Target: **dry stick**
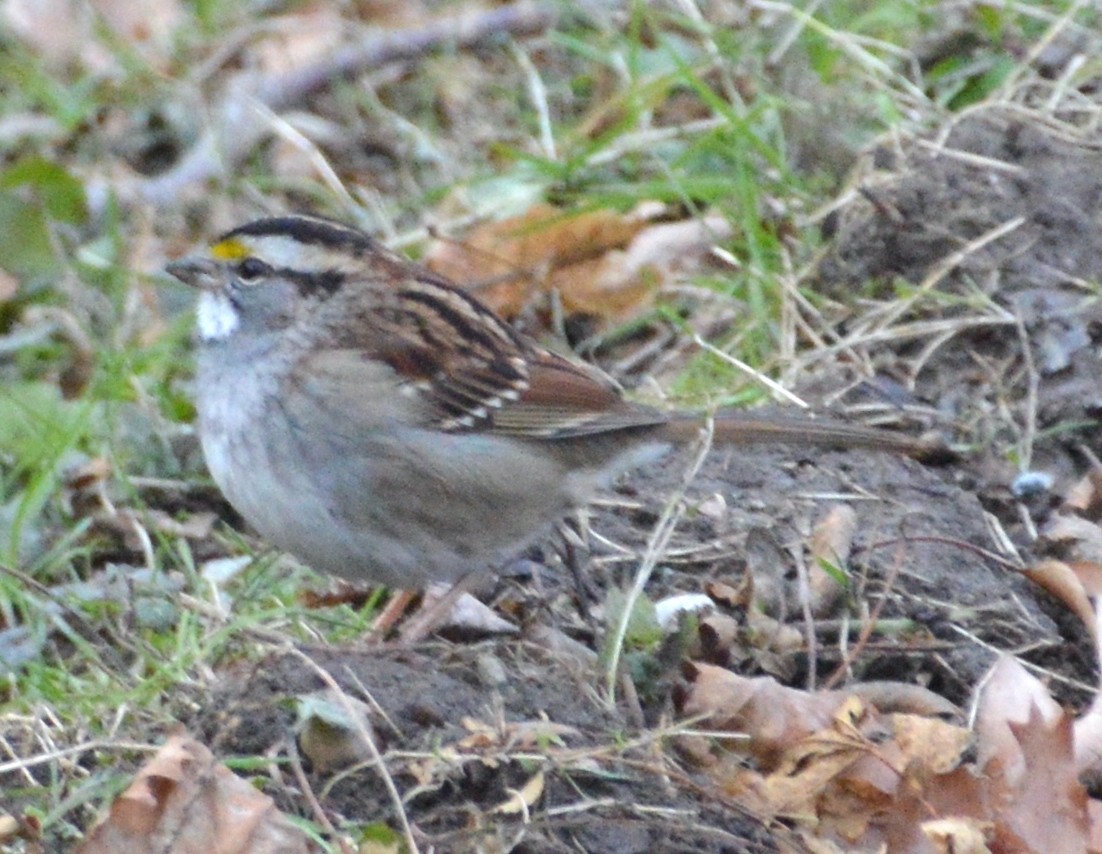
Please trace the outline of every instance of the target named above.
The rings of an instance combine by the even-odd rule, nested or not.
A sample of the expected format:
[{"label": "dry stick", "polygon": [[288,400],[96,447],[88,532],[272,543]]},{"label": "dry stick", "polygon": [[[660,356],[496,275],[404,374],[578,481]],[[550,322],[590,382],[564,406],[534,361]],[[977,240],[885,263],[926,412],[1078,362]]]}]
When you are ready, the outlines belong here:
[{"label": "dry stick", "polygon": [[276,113],[301,103],[339,79],[347,78],[396,61],[412,59],[445,47],[469,48],[502,35],[525,36],[545,31],[555,20],[555,11],[543,3],[521,2],[512,5],[437,19],[421,27],[373,33],[359,44],[335,52],[323,61],[280,75],[264,76],[243,73],[229,82],[223,101],[215,107],[211,127],[172,170],[155,178],[135,181],[119,191],[156,205],[171,204],[186,186],[199,183],[242,161],[268,133],[270,125],[257,109],[258,105]]},{"label": "dry stick", "polygon": [[[847,651],[843,659],[832,674],[824,682],[822,686],[823,691],[833,689],[850,669],[867,645],[872,635],[880,615],[888,599],[889,594],[901,569],[906,541],[901,541],[883,590],[867,619],[863,624],[856,643]],[[814,670],[814,661],[810,668]]]},{"label": "dry stick", "polygon": [[141,751],[155,754],[160,749],[158,746],[144,743],[125,741],[93,740],[71,747],[58,749],[27,758],[17,758],[8,762],[0,763],[0,775],[21,771],[60,759],[79,756],[93,750]]},{"label": "dry stick", "polygon": [[808,666],[806,690],[810,692],[815,692],[816,672],[816,662],[818,654],[817,636],[814,629],[815,621],[811,605],[811,596],[809,575],[805,559],[802,554],[797,554],[795,558],[797,570],[798,588],[798,595],[804,624],[806,630],[805,634],[809,666]]},{"label": "dry stick", "polygon": [[763,385],[772,392],[774,396],[793,405],[806,409],[808,405],[805,401],[766,375],[756,370],[745,362],[722,350],[704,339],[698,334],[694,334],[693,339],[694,343],[702,349],[724,361]]},{"label": "dry stick", "polygon": [[1015,311],[1015,318],[1024,367],[1027,377],[1027,390],[1025,404],[1024,423],[1020,437],[1019,461],[1020,471],[1028,471],[1031,466],[1037,430],[1037,417],[1040,377],[1035,364],[1030,338],[1020,311]]},{"label": "dry stick", "polygon": [[605,675],[607,700],[610,705],[614,704],[622,654],[629,623],[635,605],[643,593],[644,588],[659,560],[663,558],[671,538],[686,510],[684,498],[687,490],[699,471],[712,445],[713,424],[710,418],[706,423],[696,452],[678,488],[668,500],[648,540],[644,557],[636,573],[633,585],[624,598],[623,609],[608,641],[611,651]]},{"label": "dry stick", "polygon": [[286,741],[286,748],[293,776],[318,822],[325,831],[329,833],[342,854],[353,854],[352,850],[332,823],[318,799],[303,768],[300,757],[294,733],[288,733]]},{"label": "dry stick", "polygon": [[381,779],[394,807],[408,851],[412,854],[418,854],[418,849],[401,796],[372,735],[362,723],[347,694],[330,673],[297,648],[292,647],[287,651],[302,660],[323,682],[332,691],[336,694],[338,701],[345,711],[371,756],[371,762]]}]

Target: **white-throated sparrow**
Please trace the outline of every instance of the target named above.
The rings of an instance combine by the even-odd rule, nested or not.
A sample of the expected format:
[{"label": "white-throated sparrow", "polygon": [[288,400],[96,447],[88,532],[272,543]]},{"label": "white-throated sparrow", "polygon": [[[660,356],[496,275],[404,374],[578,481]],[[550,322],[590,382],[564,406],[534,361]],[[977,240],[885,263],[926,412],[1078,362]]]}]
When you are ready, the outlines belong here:
[{"label": "white-throated sparrow", "polygon": [[[614,476],[698,435],[704,415],[661,411],[628,402],[604,373],[561,357],[519,334],[473,297],[356,229],[317,217],[289,216],[252,221],[218,238],[207,257],[170,263],[169,273],[199,290],[197,402],[202,445],[212,475],[234,507],[269,541],[324,572],[408,589],[490,571],[541,535]],[[715,417],[714,440],[723,443],[773,442],[871,448],[921,456],[931,449],[925,442],[890,432],[800,417],[764,419],[725,410]]]}]

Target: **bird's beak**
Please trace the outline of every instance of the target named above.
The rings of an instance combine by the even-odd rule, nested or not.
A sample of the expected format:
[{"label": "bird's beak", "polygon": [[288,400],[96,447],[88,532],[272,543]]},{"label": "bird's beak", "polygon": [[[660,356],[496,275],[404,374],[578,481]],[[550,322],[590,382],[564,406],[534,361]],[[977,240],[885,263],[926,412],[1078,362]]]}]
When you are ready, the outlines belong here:
[{"label": "bird's beak", "polygon": [[193,257],[181,259],[170,263],[165,268],[168,273],[185,284],[194,288],[205,291],[215,291],[221,288],[223,282],[220,273],[220,265],[214,259]]}]

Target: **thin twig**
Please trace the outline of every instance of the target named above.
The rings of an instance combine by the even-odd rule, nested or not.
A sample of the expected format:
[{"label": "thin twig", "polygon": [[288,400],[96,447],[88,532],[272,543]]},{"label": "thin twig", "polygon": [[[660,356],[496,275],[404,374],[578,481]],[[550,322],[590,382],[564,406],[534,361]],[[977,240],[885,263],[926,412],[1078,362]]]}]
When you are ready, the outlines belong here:
[{"label": "thin twig", "polygon": [[633,585],[624,600],[623,608],[614,631],[608,640],[611,651],[605,675],[607,697],[611,704],[615,699],[615,688],[627,630],[635,604],[642,595],[645,586],[658,562],[663,556],[671,538],[686,509],[684,498],[687,489],[698,473],[711,447],[713,434],[713,422],[709,418],[705,425],[699,448],[678,489],[667,501],[662,513],[649,537],[644,557],[635,576]]},{"label": "thin twig", "polygon": [[121,195],[139,198],[154,205],[172,205],[185,187],[198,184],[239,164],[271,130],[270,115],[301,104],[333,83],[397,61],[414,59],[447,46],[462,50],[505,35],[524,36],[545,31],[555,20],[554,8],[539,2],[520,2],[512,5],[434,19],[424,26],[373,32],[358,44],[336,51],[320,61],[280,75],[240,74],[228,83],[222,101],[211,110],[212,124],[176,166],[164,174],[116,188]]},{"label": "thin twig", "polygon": [[333,691],[370,755],[373,766],[377,771],[395,808],[398,820],[405,838],[407,849],[411,854],[415,854],[419,851],[401,796],[372,735],[364,725],[360,716],[346,693],[331,674],[299,649],[291,647],[289,652],[299,658]]},{"label": "thin twig", "polygon": [[286,749],[292,773],[303,796],[306,800],[317,821],[339,847],[342,854],[352,854],[352,850],[346,841],[342,838],[319,801],[302,766],[294,733],[288,732],[286,739]]},{"label": "thin twig", "polygon": [[697,334],[693,336],[693,342],[706,351],[716,356],[751,377],[774,393],[779,399],[802,408],[808,408],[808,404],[796,395],[769,377],[728,353],[718,348]]}]

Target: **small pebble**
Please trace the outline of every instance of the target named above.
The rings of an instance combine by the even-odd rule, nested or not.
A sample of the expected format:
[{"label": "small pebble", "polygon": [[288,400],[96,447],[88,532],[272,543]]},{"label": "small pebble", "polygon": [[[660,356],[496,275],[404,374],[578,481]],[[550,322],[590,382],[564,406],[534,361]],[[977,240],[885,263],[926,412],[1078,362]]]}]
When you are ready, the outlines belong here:
[{"label": "small pebble", "polygon": [[476,660],[476,667],[481,683],[487,687],[497,687],[503,685],[509,680],[504,665],[496,656],[487,653],[478,656]]},{"label": "small pebble", "polygon": [[1015,479],[1011,487],[1013,495],[1020,500],[1027,500],[1039,497],[1049,492],[1054,487],[1055,479],[1051,474],[1041,471],[1026,471],[1019,474]]},{"label": "small pebble", "polygon": [[715,608],[713,599],[703,594],[691,593],[672,596],[655,603],[655,613],[658,624],[665,630],[670,630],[676,626],[678,615],[684,612],[701,612]]}]

